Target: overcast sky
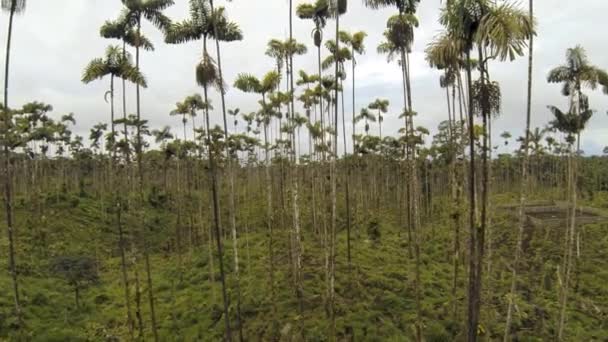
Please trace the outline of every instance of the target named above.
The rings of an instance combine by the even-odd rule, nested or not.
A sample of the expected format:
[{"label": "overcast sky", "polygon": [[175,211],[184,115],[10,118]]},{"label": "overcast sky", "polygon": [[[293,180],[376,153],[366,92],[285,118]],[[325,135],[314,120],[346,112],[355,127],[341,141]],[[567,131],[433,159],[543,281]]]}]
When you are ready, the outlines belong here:
[{"label": "overcast sky", "polygon": [[[28,101],[37,100],[54,105],[54,117],[74,111],[78,122],[74,131],[87,137],[89,128],[97,122],[109,122],[109,108],[102,97],[109,86],[109,79],[85,85],[80,82],[82,70],[91,59],[102,56],[107,45],[119,42],[99,38],[99,28],[105,20],[116,18],[121,10],[120,0],[28,0],[26,12],[15,18],[12,44],[10,106],[17,107]],[[608,0],[583,0],[577,1],[535,0],[535,10],[539,25],[535,48],[532,126],[544,126],[552,117],[546,106],[552,104],[565,108],[567,100],[560,95],[560,86],[546,84],[547,71],[563,62],[565,50],[578,44],[585,48],[592,64],[608,69],[608,52],[605,48],[605,14],[608,10]],[[175,133],[182,132],[179,119],[168,115],[176,102],[191,94],[202,91],[195,83],[193,69],[201,54],[201,44],[193,43],[177,46],[164,44],[161,33],[146,23],[142,28],[156,46],[156,52],[142,52],[141,67],[148,79],[149,87],[142,92],[142,115],[154,128],[169,124]],[[229,17],[239,24],[244,33],[244,41],[223,44],[223,63],[225,79],[230,86],[238,73],[247,72],[260,76],[275,67],[274,60],[264,55],[267,41],[272,38],[286,38],[288,34],[288,0],[235,0],[230,3],[223,1],[215,1],[226,6]],[[396,115],[403,106],[398,65],[387,63],[385,57],[376,53],[376,47],[381,39],[387,18],[392,14],[392,10],[374,11],[364,8],[360,0],[349,1],[349,11],[341,20],[342,29],[352,32],[362,30],[368,33],[366,41],[367,53],[357,61],[357,111],[377,97],[388,98],[391,104],[382,132],[395,135],[401,124]],[[447,117],[444,93],[439,86],[439,71],[430,69],[424,59],[424,48],[441,27],[437,23],[440,0],[423,0],[418,11],[420,26],[415,32],[416,39],[411,59],[413,104],[418,114],[415,124],[425,126],[435,133],[437,124]],[[502,116],[493,122],[495,142],[502,131],[510,131],[515,138],[523,133],[526,100],[527,58],[523,57],[514,62],[491,65],[492,78],[501,84],[503,100]],[[608,143],[608,96],[596,91],[590,94],[591,107],[597,110],[583,135],[583,148],[587,154],[598,154]],[[311,51],[306,55],[295,59],[295,68],[313,72],[317,69],[311,36],[312,22],[295,18],[294,33],[297,40],[305,43]],[[227,93],[227,106],[246,112],[256,110],[258,97],[230,88]],[[165,12],[174,20],[181,20],[188,14],[188,0],[175,0],[176,4]],[[0,40],[5,45],[8,14],[2,13]],[[212,120],[220,123],[220,101],[214,93],[211,101],[216,107]],[[134,89],[129,88],[127,98],[130,113],[135,113]],[[350,101],[346,101],[347,114],[351,111]],[[330,27],[325,38],[334,36]],[[351,89],[348,85],[346,95],[350,96]],[[117,104],[121,102],[118,90]],[[297,4],[305,1],[293,0]]]}]

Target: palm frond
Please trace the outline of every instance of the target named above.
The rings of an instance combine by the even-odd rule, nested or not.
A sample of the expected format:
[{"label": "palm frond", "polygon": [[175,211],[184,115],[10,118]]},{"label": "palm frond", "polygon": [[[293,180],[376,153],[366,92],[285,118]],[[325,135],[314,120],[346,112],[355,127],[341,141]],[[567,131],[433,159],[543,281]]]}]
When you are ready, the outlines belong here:
[{"label": "palm frond", "polygon": [[107,39],[123,39],[126,30],[124,23],[117,21],[105,21],[103,25],[101,26],[100,31],[100,36]]},{"label": "palm frond", "polygon": [[95,80],[100,79],[111,73],[108,66],[103,60],[102,58],[94,58],[85,68],[82,77],[81,81],[84,83],[89,83]]},{"label": "palm frond", "polygon": [[321,65],[323,70],[326,70],[333,66],[335,59],[333,54],[332,54],[330,55],[329,55],[323,60]]},{"label": "palm frond", "polygon": [[281,77],[278,73],[278,72],[273,70],[265,74],[260,83],[261,88],[261,92],[265,92],[266,93],[270,92],[274,90],[278,87]]},{"label": "palm frond", "polygon": [[145,77],[141,71],[134,67],[129,61],[125,60],[121,63],[118,76],[134,84],[136,84],[144,88],[148,87],[147,86],[147,82]]},{"label": "palm frond", "polygon": [[231,22],[227,22],[221,25],[218,25],[217,30],[217,35],[216,39],[226,42],[239,41],[243,39],[243,34],[240,28],[237,23]]},{"label": "palm frond", "polygon": [[493,8],[482,18],[474,39],[479,43],[490,48],[491,54],[496,56],[501,60],[513,60],[518,56],[522,56],[527,43],[531,36],[535,34],[535,24],[526,11],[518,8],[509,2],[505,2]]},{"label": "palm frond", "polygon": [[547,77],[547,81],[550,83],[555,83],[564,82],[568,81],[572,79],[572,74],[570,70],[567,66],[558,66],[550,71]]},{"label": "palm frond", "polygon": [[[161,10],[154,10],[150,11],[146,10],[142,12],[142,16],[147,20],[154,26],[164,32],[171,24],[171,20],[166,16],[159,11]],[[168,1],[170,0],[150,0],[153,1]],[[173,1],[170,1],[172,5]]]},{"label": "palm frond", "polygon": [[237,77],[234,83],[234,87],[244,92],[253,92],[257,93],[260,92],[261,86],[260,81],[254,76],[250,74],[242,73],[237,76]]},{"label": "palm frond", "polygon": [[26,0],[2,0],[1,2],[1,6],[3,10],[9,12],[13,11],[16,14],[20,14],[24,12],[26,8]]},{"label": "palm frond", "polygon": [[365,38],[367,37],[367,33],[363,32],[364,31],[359,31],[352,35],[351,46],[352,46],[354,51],[360,54],[364,54],[365,52],[365,47],[363,43]]},{"label": "palm frond", "polygon": [[191,41],[198,40],[202,37],[202,33],[200,29],[191,21],[184,21],[182,22],[173,23],[165,30],[165,42],[169,44],[180,44],[185,43]]},{"label": "palm frond", "polygon": [[136,30],[130,29],[124,34],[123,38],[126,44],[133,47],[138,47],[142,48],[147,51],[154,51],[154,46],[150,40],[146,37],[140,31],[139,35]]}]

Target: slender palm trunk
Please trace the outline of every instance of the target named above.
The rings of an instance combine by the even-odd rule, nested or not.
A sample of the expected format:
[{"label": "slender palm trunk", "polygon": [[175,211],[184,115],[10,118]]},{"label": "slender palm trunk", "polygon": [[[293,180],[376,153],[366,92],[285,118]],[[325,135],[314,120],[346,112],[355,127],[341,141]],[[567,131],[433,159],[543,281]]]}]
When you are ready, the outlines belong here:
[{"label": "slender palm trunk", "polygon": [[[274,268],[273,231],[273,219],[272,196],[272,187],[270,169],[271,168],[270,161],[270,156],[268,136],[268,123],[264,122],[264,132],[265,168],[264,166],[266,185],[266,220],[267,230],[269,237],[268,245],[269,251],[269,269],[271,298],[273,317],[272,316],[273,330],[274,330],[275,321],[277,312],[275,300],[276,296],[275,292],[274,275]],[[265,98],[263,101],[265,106]]]},{"label": "slender palm trunk", "polygon": [[[143,147],[141,131],[141,112],[140,89],[139,84],[136,84],[136,106],[137,120],[138,122],[136,126],[136,148],[138,171],[138,189],[141,208],[141,219],[143,220],[144,191],[143,176],[143,154],[142,149]],[[148,244],[146,240],[145,234],[142,235],[144,249],[143,247],[146,275],[147,289],[150,309],[150,313],[153,333],[155,341],[159,341],[158,330],[156,319],[153,288],[152,283],[151,270],[149,256]],[[137,43],[136,50],[136,70],[140,72],[140,47]],[[137,20],[137,33],[139,37],[141,33],[141,13]]]},{"label": "slender palm trunk", "polygon": [[351,48],[352,62],[352,115],[352,140],[353,156],[355,153],[355,146],[356,124],[356,119],[355,121],[356,113],[356,106],[355,102],[356,98],[355,77],[355,69],[356,63],[354,58],[355,54],[354,48],[355,47]]},{"label": "slender palm trunk", "polygon": [[[529,143],[531,116],[532,86],[533,56],[533,36],[531,36],[529,42],[527,100],[526,125],[525,129],[524,152],[524,156],[522,164],[522,177],[519,204],[519,213],[518,211],[519,221],[517,243],[515,253],[514,263],[512,267],[512,277],[510,291],[509,302],[505,327],[504,342],[509,341],[513,306],[513,300],[516,290],[517,273],[519,266],[519,261],[522,251],[522,244],[525,221],[524,207],[525,207],[528,183]],[[529,15],[532,20],[533,17],[533,0],[529,0]]]},{"label": "slender palm trunk", "polygon": [[[411,229],[413,237],[415,264],[415,296],[417,317],[416,318],[416,342],[422,342],[422,319],[421,296],[420,258],[420,248],[421,242],[420,238],[419,225],[420,221],[418,204],[419,198],[419,182],[417,173],[416,158],[416,149],[414,145],[410,146],[409,177],[410,190],[409,193],[409,204],[411,216]],[[401,50],[406,87],[407,103],[410,114],[407,118],[410,136],[414,134],[413,111],[411,92],[409,64],[409,55],[403,47]]]},{"label": "slender palm trunk", "polygon": [[[122,80],[122,98],[123,124],[123,130],[124,138],[128,146],[128,134],[127,123],[126,118],[127,120],[126,98],[126,81],[123,77]],[[123,40],[123,46],[122,55],[123,59],[126,59],[126,42],[127,41]],[[127,164],[129,164],[130,160],[130,154],[128,149],[127,148],[126,156]]]},{"label": "slender palm trunk", "polygon": [[[220,279],[222,287],[222,293],[224,314],[225,332],[227,341],[232,341],[232,337],[230,325],[228,303],[229,301],[226,288],[225,274],[223,262],[223,249],[221,239],[220,216],[221,215],[219,205],[219,184],[217,170],[217,166],[213,149],[210,128],[209,110],[205,107],[205,118],[207,129],[207,143],[209,147],[209,152],[208,154],[210,166],[210,176],[212,183],[211,189],[212,193],[213,212],[216,246],[218,253],[218,261],[220,272]],[[205,103],[208,103],[208,97],[207,86],[204,86],[204,95]],[[204,54],[207,55],[206,42],[204,40]]]},{"label": "slender palm trunk", "polygon": [[[472,92],[468,91],[468,122],[469,144],[469,212],[469,218],[470,224],[469,231],[470,235],[469,242],[469,248],[470,252],[469,261],[469,275],[467,320],[467,342],[473,342],[477,341],[477,333],[478,319],[477,303],[479,300],[479,292],[476,288],[476,271],[477,254],[476,250],[477,244],[476,196],[476,180],[475,157],[475,138],[473,130],[474,124],[474,119],[472,109]],[[466,56],[467,65],[466,68],[468,90],[472,88],[470,51],[467,51]]]},{"label": "slender palm trunk", "polygon": [[335,38],[336,47],[334,55],[335,67],[335,87],[334,94],[335,106],[333,122],[334,126],[332,146],[333,150],[330,162],[331,194],[331,208],[330,253],[330,290],[329,297],[331,324],[331,340],[336,340],[335,305],[335,266],[337,218],[336,204],[337,200],[337,177],[336,162],[338,150],[337,148],[338,142],[338,86],[339,82],[338,65],[339,37],[340,15],[338,8],[336,15]]},{"label": "slender palm trunk", "polygon": [[[295,250],[295,271],[296,295],[298,302],[299,313],[301,314],[303,310],[303,296],[302,271],[302,253],[303,249],[301,243],[300,220],[299,197],[298,168],[299,161],[295,140],[292,145],[292,158],[294,165],[291,177],[292,181],[292,202]],[[287,69],[289,76],[289,88],[293,94],[294,90],[294,84],[293,53],[289,53],[289,57]],[[289,34],[291,43],[293,39],[293,0],[289,0]],[[295,110],[294,97],[292,96],[290,101],[292,117],[295,117]],[[296,132],[294,129],[292,132],[294,141],[296,137]],[[298,136],[298,145],[299,143],[299,134]]]},{"label": "slender palm trunk", "polygon": [[347,139],[345,119],[345,111],[344,100],[343,81],[340,81],[342,90],[341,94],[342,106],[342,120],[343,138],[344,152],[346,172],[345,181],[345,196],[346,216],[347,246],[347,262],[350,269],[351,263],[351,219],[350,196],[350,180],[351,176],[350,165],[350,161],[346,158],[347,154]]},{"label": "slender palm trunk", "polygon": [[[515,253],[512,268],[510,291],[505,328],[503,339],[504,342],[508,342],[510,338],[510,332],[512,317],[513,306],[514,304],[513,300],[516,293],[517,275],[520,266],[519,262],[522,252],[522,245],[525,221],[525,208],[528,184],[529,180],[528,170],[529,156],[529,147],[531,116],[532,90],[533,54],[533,35],[531,35],[529,43],[528,60],[528,71],[527,100],[526,121],[524,145],[524,154],[521,168],[522,178],[520,188],[520,192],[518,214],[518,232]],[[529,0],[529,17],[533,20],[533,0]]]},{"label": "slender palm trunk", "polygon": [[446,99],[448,110],[448,121],[449,139],[451,147],[451,154],[448,168],[451,200],[455,203],[452,208],[451,215],[454,227],[453,246],[453,255],[452,259],[453,267],[453,272],[452,287],[451,291],[453,311],[452,310],[453,319],[456,319],[458,305],[456,296],[458,277],[459,243],[459,220],[459,206],[457,201],[458,193],[458,189],[456,171],[456,160],[458,152],[456,149],[455,118],[456,114],[455,112],[454,101],[450,102],[449,85],[446,84]]},{"label": "slender palm trunk", "polygon": [[[121,271],[125,295],[125,304],[127,312],[127,323],[131,340],[133,340],[133,320],[131,314],[130,294],[125,252],[125,248],[124,233],[122,223],[122,215],[121,197],[116,197],[116,220],[119,236],[119,246],[121,261]],[[112,74],[110,85],[111,111],[111,129],[112,139],[110,164],[109,181],[112,187],[120,189],[120,186],[116,187],[114,173],[114,169],[116,161],[116,145],[115,126],[114,122],[115,118],[114,101],[114,77]]]},{"label": "slender palm trunk", "polygon": [[[110,75],[110,95],[111,117],[111,124],[110,122],[112,139],[111,140],[112,144],[111,149],[111,158],[114,162],[116,155],[116,151],[115,146],[116,140],[115,125],[114,120],[115,122],[115,115],[114,92],[114,75]],[[110,172],[112,172],[113,162],[110,162]]]},{"label": "slender palm trunk", "polygon": [[568,172],[569,206],[568,225],[566,231],[566,240],[564,254],[564,260],[561,275],[561,280],[559,298],[560,311],[557,332],[557,341],[563,341],[567,304],[570,281],[570,277],[573,266],[573,252],[576,226],[576,210],[577,202],[576,179],[576,161],[572,143],[568,157]]},{"label": "slender palm trunk", "polygon": [[8,145],[8,139],[10,126],[8,124],[12,118],[9,109],[8,95],[9,79],[10,56],[12,33],[14,15],[16,11],[17,1],[13,0],[10,13],[8,31],[6,52],[5,67],[4,96],[4,105],[5,109],[4,113],[5,121],[5,143],[3,148],[4,156],[4,185],[5,209],[9,247],[9,272],[11,276],[13,291],[15,310],[16,315],[19,322],[21,321],[21,309],[19,293],[18,277],[16,267],[15,243],[12,200],[12,168],[10,160],[11,154],[11,150]]},{"label": "slender palm trunk", "polygon": [[[230,153],[228,144],[225,151],[227,160],[229,184],[228,203],[229,201],[229,214],[233,247],[233,251],[235,270],[235,277],[237,297],[237,308],[236,323],[239,329],[239,340],[244,341],[240,304],[241,303],[240,275],[238,245],[238,239],[236,223],[235,185],[235,181],[234,177],[235,169],[234,161]],[[229,137],[228,130],[227,117],[226,113],[225,96],[223,86],[223,78],[221,64],[221,56],[219,40],[215,40],[216,46],[219,80],[221,85],[220,88],[220,93],[222,108],[222,113],[224,133],[227,142]],[[213,28],[217,38],[217,27],[214,25]],[[212,13],[213,11],[213,0],[210,1]]]}]

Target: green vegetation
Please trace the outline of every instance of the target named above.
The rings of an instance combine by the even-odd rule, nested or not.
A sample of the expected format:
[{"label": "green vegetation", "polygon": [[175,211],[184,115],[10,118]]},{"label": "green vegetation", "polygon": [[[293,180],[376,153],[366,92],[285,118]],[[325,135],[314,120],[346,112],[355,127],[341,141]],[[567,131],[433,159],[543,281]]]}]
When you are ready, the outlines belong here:
[{"label": "green vegetation", "polygon": [[[0,236],[0,267],[0,339],[22,341],[217,340],[234,341],[465,341],[608,340],[608,156],[584,156],[579,145],[593,111],[588,94],[600,88],[608,94],[608,73],[590,62],[582,46],[566,49],[566,63],[549,71],[547,82],[560,83],[569,108],[547,107],[556,118],[544,127],[531,127],[533,44],[536,31],[532,0],[527,12],[512,3],[487,0],[450,0],[441,5],[440,23],[444,28],[425,49],[428,65],[441,71],[440,85],[445,91],[447,115],[431,138],[428,128],[419,126],[410,68],[418,0],[364,0],[365,7],[393,9],[376,50],[401,70],[403,106],[401,110],[382,97],[356,109],[355,68],[357,55],[365,53],[365,32],[341,32],[340,17],[348,14],[347,0],[289,4],[289,39],[270,39],[265,53],[277,67],[260,76],[241,70],[233,81],[224,79],[220,46],[245,39],[245,35],[224,9],[210,0],[189,0],[189,19],[177,23],[163,13],[173,0],[123,0],[120,17],[101,26],[100,36],[121,41],[84,67],[83,84],[109,76],[109,124],[102,121],[92,127],[87,141],[73,132],[77,114],[54,116],[52,105],[36,101],[14,106],[8,99],[13,16],[25,13],[25,0],[2,0],[2,9],[10,14],[1,127],[3,204],[0,220],[6,223],[6,235]],[[152,128],[141,112],[141,88],[150,87],[140,66],[140,54],[155,50],[141,30],[144,20],[162,32],[166,44],[202,43],[202,55],[193,72],[201,93],[187,96],[167,114],[179,118],[184,133],[174,135],[168,127]],[[502,132],[500,144],[513,149],[495,156],[491,121],[501,113],[501,90],[490,71],[494,66],[527,55],[529,59],[526,124],[516,147],[509,132]],[[311,21],[318,71],[299,70],[295,81],[294,56],[304,57],[309,48],[292,37],[294,16]],[[228,85],[259,99],[258,105],[245,111],[232,107],[226,91]],[[352,143],[349,147],[344,100],[348,61],[352,68]],[[397,136],[383,134],[382,123],[391,114],[403,121]],[[122,80],[122,117],[115,112],[116,79]],[[126,99],[128,87],[134,87],[136,114],[127,115]],[[222,102],[215,110],[210,96],[218,95]],[[356,134],[362,121],[364,134]]]},{"label": "green vegetation", "polygon": [[[3,338],[30,337],[34,340],[103,340],[128,336],[119,271],[120,263],[117,248],[118,234],[109,228],[112,222],[103,202],[95,199],[95,194],[60,194],[48,193],[45,211],[46,224],[35,231],[27,226],[27,202],[18,199],[16,208],[20,246],[18,252],[25,327],[20,331],[15,329],[10,292],[4,290],[0,297],[3,321],[0,331]],[[349,271],[346,258],[345,229],[338,232],[337,269],[337,330],[340,335],[351,334],[362,340],[400,340],[412,338],[415,313],[412,283],[413,265],[407,254],[407,232],[400,227],[394,210],[381,210],[376,218],[357,222],[353,231],[353,269]],[[149,216],[157,218],[151,264],[157,304],[160,340],[219,340],[223,333],[220,287],[215,266],[215,282],[210,281],[208,249],[202,240],[176,255],[174,238],[170,243],[163,237],[172,237],[176,216],[167,209],[149,206]],[[540,230],[528,233],[527,264],[519,287],[521,295],[517,296],[513,327],[523,339],[547,339],[554,333],[558,311],[556,266],[560,263],[559,251],[563,238],[562,230]],[[289,264],[285,262],[289,236],[285,230],[277,232],[277,288],[276,301],[280,333],[291,336],[303,331],[307,340],[326,340],[327,323],[323,309],[322,250],[319,236],[306,227],[303,262],[304,314],[299,314],[293,292]],[[426,340],[449,341],[463,334],[463,311],[459,310],[456,318],[451,317],[450,302],[451,278],[451,232],[446,212],[438,211],[434,219],[425,226],[423,234],[425,243],[422,251],[423,319]],[[604,285],[608,280],[606,251],[608,222],[584,226],[584,246],[575,293],[569,302],[568,340],[600,340],[608,338],[605,320],[608,309],[608,291]],[[269,339],[272,326],[267,282],[260,275],[267,273],[266,235],[260,226],[241,239],[241,282],[244,335],[251,339]],[[514,227],[515,217],[499,211],[494,218],[495,249],[492,260],[495,270],[487,279],[487,286],[483,296],[488,308],[483,313],[480,327],[484,338],[500,338],[502,331],[510,278],[508,269],[503,266],[511,258],[516,237]],[[73,288],[53,270],[53,258],[72,255],[86,255],[98,261],[99,279],[81,291],[80,307],[75,307]],[[608,214],[608,192],[594,194],[594,200],[584,203],[603,208]],[[144,272],[134,252],[128,257],[131,274]],[[148,308],[142,304],[141,313],[147,338],[151,338]],[[245,216],[255,215],[257,205],[250,203],[238,204]],[[515,194],[504,193],[496,197],[496,203],[512,203]],[[230,298],[235,298],[233,277],[227,276]],[[10,279],[4,274],[0,279],[0,287],[10,289]],[[458,290],[458,300],[463,309],[465,292]],[[551,198],[557,194],[542,193],[541,199]],[[226,261],[226,270],[230,273],[235,268]],[[226,248],[228,255],[232,249],[228,238]],[[6,241],[2,239],[2,249],[6,250]],[[463,278],[458,288],[465,286]]]}]

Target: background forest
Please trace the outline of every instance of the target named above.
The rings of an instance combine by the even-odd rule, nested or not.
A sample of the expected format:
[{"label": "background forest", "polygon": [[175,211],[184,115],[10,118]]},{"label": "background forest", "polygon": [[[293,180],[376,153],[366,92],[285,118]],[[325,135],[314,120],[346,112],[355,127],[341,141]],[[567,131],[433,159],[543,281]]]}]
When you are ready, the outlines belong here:
[{"label": "background forest", "polygon": [[[11,52],[26,43],[13,38],[13,23],[29,13],[25,0],[1,0],[8,26],[1,122],[3,210],[0,214],[5,232],[0,238],[0,339],[20,341],[218,340],[259,341],[541,341],[607,341],[608,335],[608,146],[602,155],[586,155],[580,144],[592,117],[605,114],[605,107],[597,113],[594,100],[608,93],[608,74],[591,60],[582,46],[565,47],[563,64],[552,66],[544,79],[534,79],[534,44],[538,29],[533,0],[524,4],[489,0],[449,0],[436,3],[442,28],[424,48],[425,64],[437,72],[441,98],[416,98],[412,64],[413,42],[420,25],[417,15],[419,0],[362,0],[365,11],[390,11],[381,41],[371,41],[365,31],[352,31],[341,23],[354,5],[344,0],[288,1],[286,38],[269,38],[264,54],[270,67],[263,73],[249,72],[245,54],[241,65],[222,65],[225,48],[248,38],[228,10],[212,0],[189,0],[184,20],[167,16],[173,0],[116,0],[117,15],[99,27],[100,39],[107,39],[108,48],[81,68],[82,87],[103,82],[105,91],[98,96],[108,110],[84,136],[75,131],[78,114],[60,114],[40,99],[19,103],[13,102],[10,84],[21,76],[11,73]],[[150,83],[142,63],[160,44],[177,45],[196,42],[199,59],[185,79],[195,79],[199,91],[179,97],[169,114],[180,127],[153,127],[144,109],[147,88],[164,86]],[[400,80],[400,103],[379,96],[364,105],[357,98],[357,60],[367,52],[385,56]],[[523,125],[513,133],[492,125],[502,113],[503,93],[493,71],[517,59],[527,60],[526,111],[516,115]],[[533,83],[556,84],[555,102],[545,104],[553,119],[539,127],[533,127]],[[417,110],[419,101],[441,102],[442,120],[433,130],[418,123],[426,114]],[[250,108],[236,108],[230,98],[239,92],[257,99]],[[310,33],[308,42],[294,39],[294,22],[306,22]],[[298,60],[314,60],[315,69],[299,69]],[[226,69],[239,68],[235,78],[226,78]],[[162,33],[162,41],[152,41],[151,31]]]}]

